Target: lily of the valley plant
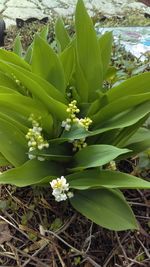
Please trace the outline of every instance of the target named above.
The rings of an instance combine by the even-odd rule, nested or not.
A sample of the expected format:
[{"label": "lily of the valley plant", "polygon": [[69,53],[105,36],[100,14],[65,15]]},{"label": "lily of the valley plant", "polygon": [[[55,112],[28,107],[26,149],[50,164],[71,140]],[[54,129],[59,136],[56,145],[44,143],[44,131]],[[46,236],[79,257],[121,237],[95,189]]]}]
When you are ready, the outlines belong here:
[{"label": "lily of the valley plant", "polygon": [[25,53],[23,53],[19,37],[15,40],[14,53],[0,49],[0,166],[12,165],[13,168],[0,174],[0,184],[11,184],[21,187],[32,185],[49,186],[51,197],[58,201],[69,201],[75,209],[96,223],[106,228],[116,230],[137,229],[138,227],[135,217],[131,209],[120,190],[125,189],[150,188],[150,183],[144,180],[128,174],[122,173],[115,169],[115,165],[119,160],[134,156],[149,147],[150,137],[148,130],[142,126],[149,116],[150,106],[150,73],[144,73],[129,79],[107,90],[104,82],[110,79],[113,68],[109,66],[111,56],[112,34],[107,33],[100,37],[97,36],[91,20],[87,13],[82,0],[79,0],[76,7],[75,18],[75,35],[71,38],[68,34],[61,19],[56,20],[55,33],[57,45],[57,52],[47,41],[48,28],[44,28],[42,32],[36,35],[33,42]]}]

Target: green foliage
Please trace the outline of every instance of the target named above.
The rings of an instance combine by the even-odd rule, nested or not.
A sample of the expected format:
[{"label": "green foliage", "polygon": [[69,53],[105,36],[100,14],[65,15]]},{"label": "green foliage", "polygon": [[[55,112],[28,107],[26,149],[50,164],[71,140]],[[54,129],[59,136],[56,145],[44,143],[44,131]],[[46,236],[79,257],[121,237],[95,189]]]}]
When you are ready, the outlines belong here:
[{"label": "green foliage", "polygon": [[[19,37],[15,40],[14,53],[0,49],[0,166],[10,165],[14,167],[0,175],[0,184],[12,184],[22,187],[30,185],[48,186],[50,182],[53,189],[60,189],[61,184],[57,180],[57,187],[53,184],[58,177],[65,177],[68,183],[63,192],[63,197],[69,198],[69,193],[74,194],[70,201],[74,208],[98,224],[109,229],[115,230],[138,229],[137,223],[131,209],[119,189],[150,188],[150,183],[139,178],[115,170],[112,166],[112,161],[118,161],[141,152],[149,148],[150,137],[148,129],[144,128],[143,124],[149,116],[150,98],[150,74],[146,73],[138,75],[123,82],[109,90],[105,86],[105,80],[117,71],[110,65],[112,41],[112,33],[107,33],[98,38],[91,20],[85,8],[82,0],[78,0],[75,16],[75,23],[76,33],[71,39],[61,19],[56,22],[55,33],[58,48],[53,49],[46,39],[48,34],[48,27],[44,28],[42,32],[36,35],[33,42],[27,50],[23,53],[21,42]],[[68,191],[68,185],[72,191],[65,195],[65,190]]]}]

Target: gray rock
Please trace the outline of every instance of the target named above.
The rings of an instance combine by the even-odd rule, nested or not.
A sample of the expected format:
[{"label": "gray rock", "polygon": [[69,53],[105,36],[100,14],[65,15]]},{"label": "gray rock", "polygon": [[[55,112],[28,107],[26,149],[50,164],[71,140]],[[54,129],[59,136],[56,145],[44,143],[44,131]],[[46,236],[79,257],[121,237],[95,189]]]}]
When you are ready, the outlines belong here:
[{"label": "gray rock", "polygon": [[59,5],[59,1],[55,0],[42,0],[41,2],[41,6],[42,5],[49,8],[53,8],[58,6]]},{"label": "gray rock", "polygon": [[16,26],[16,21],[12,19],[6,18],[5,19],[6,29],[10,27],[11,26]]},{"label": "gray rock", "polygon": [[0,14],[4,9],[4,5],[0,4]]},{"label": "gray rock", "polygon": [[26,19],[35,17],[36,18],[41,19],[46,16],[45,15],[42,10],[35,8],[24,8],[22,7],[18,8],[13,7],[9,7],[3,12],[3,16],[5,16],[11,19],[22,18],[20,19],[26,20]]},{"label": "gray rock", "polygon": [[124,10],[128,10],[126,11],[130,10],[137,11],[141,13],[144,13],[150,15],[150,7],[147,7],[145,4],[137,2],[133,2],[135,3],[131,3],[124,5]]},{"label": "gray rock", "polygon": [[30,1],[26,0],[22,1],[18,0],[11,0],[7,2],[6,5],[8,7],[23,7],[32,8],[36,8],[37,7],[36,4]]},{"label": "gray rock", "polygon": [[64,17],[68,16],[72,16],[73,15],[75,10],[73,9],[75,8],[70,6],[69,8],[61,8],[63,7],[59,8],[59,7],[53,9],[58,15]]},{"label": "gray rock", "polygon": [[[0,0],[0,11],[5,19],[9,19],[7,25],[10,25],[11,21],[12,21],[14,25],[15,18],[21,18],[25,20],[29,18],[33,17],[41,19],[47,15],[51,20],[56,16],[54,15],[59,15],[64,17],[74,15],[75,7],[77,0]],[[89,15],[91,16],[95,15],[95,12],[99,12],[107,17],[116,16],[121,16],[125,14],[131,10],[137,10],[142,13],[150,14],[150,8],[145,5],[134,0],[84,0],[85,6],[87,7]]]},{"label": "gray rock", "polygon": [[8,1],[6,0],[1,0],[0,3],[0,4],[4,4]]}]

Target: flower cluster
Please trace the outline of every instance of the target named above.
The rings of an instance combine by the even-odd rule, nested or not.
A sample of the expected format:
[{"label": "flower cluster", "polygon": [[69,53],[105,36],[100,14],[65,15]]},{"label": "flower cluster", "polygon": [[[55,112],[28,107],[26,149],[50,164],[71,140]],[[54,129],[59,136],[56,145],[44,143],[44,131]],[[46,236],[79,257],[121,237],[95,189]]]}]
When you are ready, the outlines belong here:
[{"label": "flower cluster", "polygon": [[90,125],[92,124],[92,120],[88,117],[84,117],[86,118],[81,118],[79,121],[80,124],[87,130],[88,130]]},{"label": "flower cluster", "polygon": [[107,167],[109,169],[113,171],[117,170],[117,169],[115,161],[110,161]]},{"label": "flower cluster", "polygon": [[[63,120],[61,126],[65,128],[66,131],[68,131],[70,130],[73,123],[77,123],[79,126],[84,127],[88,132],[89,127],[92,123],[92,120],[88,117],[80,118],[80,119],[76,116],[80,111],[78,107],[77,106],[77,102],[78,101],[74,100],[68,105],[67,111],[68,113],[68,117],[64,122]],[[83,138],[78,140],[74,140],[70,143],[73,143],[73,151],[81,150],[83,148],[87,146],[87,143],[85,142],[85,138]]]},{"label": "flower cluster", "polygon": [[22,81],[18,80],[18,79],[12,72],[12,76],[16,84],[24,90],[25,88],[25,86],[20,82]]},{"label": "flower cluster", "polygon": [[77,102],[78,101],[74,100],[70,103],[69,104],[67,110],[68,114],[68,118],[64,121],[63,120],[61,126],[65,128],[66,131],[69,131],[71,127],[71,124],[77,122],[76,114],[80,112],[80,111],[77,107],[77,105],[76,107]]},{"label": "flower cluster", "polygon": [[73,197],[73,193],[71,192],[69,192],[69,185],[64,177],[65,176],[60,176],[62,177],[52,180],[52,182],[50,182],[50,184],[53,190],[52,194],[55,198],[55,199],[57,202],[64,201],[68,198],[69,198]]},{"label": "flower cluster", "polygon": [[85,141],[85,138],[81,138],[83,139],[78,139],[80,140],[77,139],[72,142],[73,146],[73,150],[74,152],[78,150],[80,150],[88,145],[87,144]]},{"label": "flower cluster", "polygon": [[[29,119],[31,122],[32,120],[32,125],[33,127],[29,129],[27,134],[26,135],[26,139],[28,140],[29,154],[29,159],[33,159],[36,158],[36,155],[32,155],[34,154],[30,153],[36,149],[41,150],[44,148],[48,148],[49,146],[48,142],[45,140],[44,139],[41,133],[42,133],[42,129],[39,125],[39,123],[35,120],[33,114]],[[43,157],[39,157],[38,155],[37,159],[41,161],[45,160],[44,159]]]},{"label": "flower cluster", "polygon": [[67,110],[68,114],[68,118],[64,121],[63,120],[61,126],[64,127],[66,131],[69,131],[71,129],[71,125],[74,123],[78,123],[79,125],[83,127],[87,130],[88,130],[90,125],[92,122],[92,120],[88,117],[82,118],[80,119],[75,115],[80,112],[79,108],[77,106],[77,102],[78,101],[74,100],[70,103],[69,104]]}]

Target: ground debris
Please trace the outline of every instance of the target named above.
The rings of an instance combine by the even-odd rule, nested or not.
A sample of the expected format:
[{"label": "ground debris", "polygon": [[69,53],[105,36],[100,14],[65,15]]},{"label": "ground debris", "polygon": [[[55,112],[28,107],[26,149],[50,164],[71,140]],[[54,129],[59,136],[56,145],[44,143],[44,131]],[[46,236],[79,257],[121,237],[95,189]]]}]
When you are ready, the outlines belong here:
[{"label": "ground debris", "polygon": [[8,223],[2,220],[0,220],[0,244],[2,244],[7,241],[10,241],[12,238]]}]

